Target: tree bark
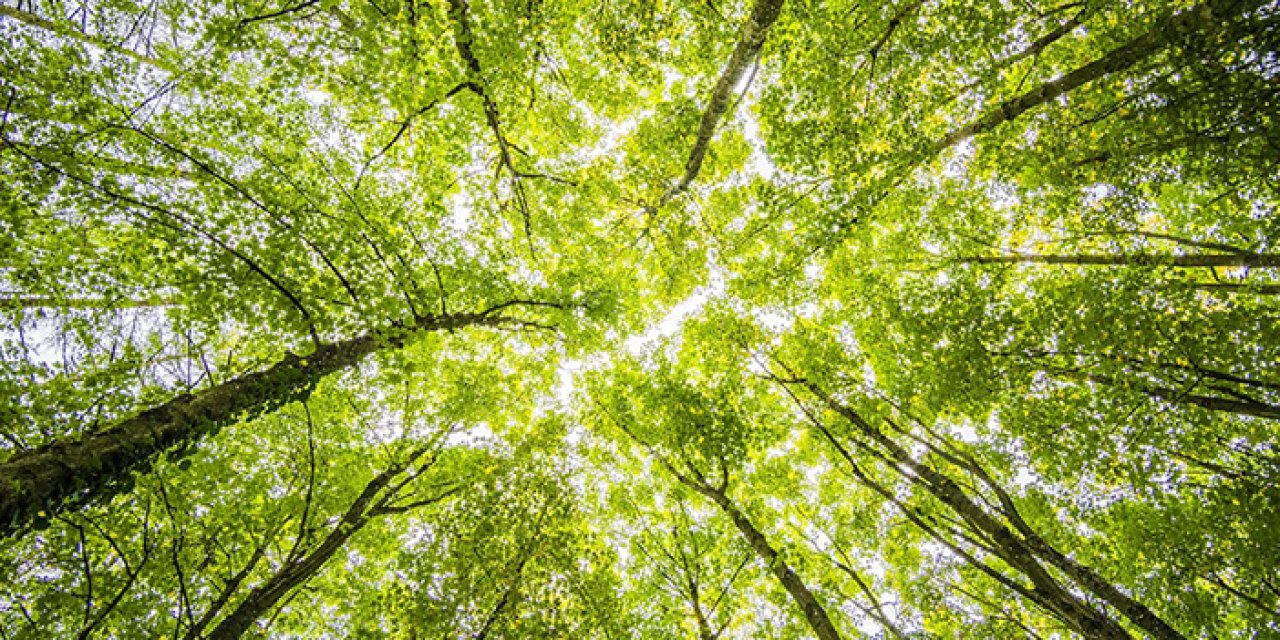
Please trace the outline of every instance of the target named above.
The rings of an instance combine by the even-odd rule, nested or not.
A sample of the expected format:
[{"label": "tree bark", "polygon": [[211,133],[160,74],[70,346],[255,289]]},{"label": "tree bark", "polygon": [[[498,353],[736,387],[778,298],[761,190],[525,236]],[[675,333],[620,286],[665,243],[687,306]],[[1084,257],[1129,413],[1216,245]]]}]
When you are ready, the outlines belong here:
[{"label": "tree bark", "polygon": [[263,540],[262,544],[256,547],[248,562],[226,582],[214,600],[197,621],[195,621],[183,636],[183,640],[198,640],[203,637],[203,631],[216,617],[228,603],[243,582],[253,571],[265,555],[270,538]]},{"label": "tree bark", "polygon": [[180,396],[99,431],[54,442],[32,450],[19,452],[0,464],[0,537],[16,536],[34,521],[52,515],[70,503],[79,504],[107,498],[131,478],[133,472],[146,469],[161,453],[196,443],[248,414],[257,415],[308,397],[315,384],[326,375],[351,367],[371,352],[402,347],[408,334],[480,326],[494,326],[515,322],[499,313],[515,301],[477,313],[419,317],[398,336],[380,336],[374,333],[321,346],[305,358],[290,354],[266,370],[250,373],[194,393]]},{"label": "tree bark", "polygon": [[739,510],[726,493],[728,474],[726,470],[723,484],[719,487],[711,485],[700,475],[692,476],[679,470],[661,453],[633,433],[629,427],[614,419],[614,423],[633,440],[639,444],[682,484],[712,500],[730,519],[768,569],[782,585],[792,599],[800,608],[807,622],[819,640],[841,640],[825,609],[795,571],[789,566],[779,552],[772,547],[762,532]]},{"label": "tree bark", "polygon": [[800,608],[806,620],[819,640],[840,640],[840,636],[831,622],[824,608],[800,577],[770,544],[767,539],[727,496],[724,490],[702,484],[701,488],[690,485],[694,489],[707,496],[728,516],[759,557]]},{"label": "tree bark", "polygon": [[47,309],[113,309],[167,307],[175,304],[172,300],[160,297],[144,299],[115,298],[71,297],[64,298],[41,296],[27,296],[16,294],[0,293],[0,308]]},{"label": "tree bark", "polygon": [[712,138],[719,123],[730,107],[733,92],[760,51],[768,32],[780,13],[785,0],[756,0],[752,7],[750,15],[744,26],[739,40],[728,62],[718,79],[702,116],[694,145],[687,160],[684,173],[680,180],[661,197],[660,207],[687,189],[699,174]]},{"label": "tree bark", "polygon": [[426,451],[422,450],[404,463],[391,467],[370,481],[327,536],[312,550],[301,558],[288,560],[267,580],[253,589],[205,638],[209,640],[237,640],[259,619],[274,609],[283,598],[315,576],[345,543],[374,518],[386,512],[380,510],[395,496],[397,487],[385,491],[392,481]]},{"label": "tree bark", "polygon": [[1176,404],[1191,404],[1211,411],[1256,417],[1271,420],[1280,420],[1280,406],[1255,400],[1233,399],[1191,393],[1186,391],[1142,384],[1127,384],[1110,377],[1095,374],[1075,373],[1073,377],[1101,383],[1114,387],[1132,389],[1153,398]]},{"label": "tree bark", "polygon": [[[1113,638],[1120,639],[1130,637],[1127,632],[1104,614],[1073,595],[1040,565],[1036,558],[1043,559],[1065,573],[1082,588],[1112,606],[1152,637],[1164,640],[1185,640],[1183,636],[1147,607],[1133,599],[1089,568],[1068,558],[1029,529],[1014,510],[1005,514],[1024,535],[1020,536],[986,512],[951,478],[928,466],[920,463],[904,448],[868,422],[854,410],[838,402],[815,384],[805,381],[804,385],[827,406],[852,424],[866,437],[885,449],[887,457],[908,480],[926,490],[987,538],[997,556],[1029,578],[1034,586],[1033,592],[1043,598],[1040,603],[1087,637]],[[834,444],[848,457],[832,433],[821,427],[828,440]]]},{"label": "tree bark", "polygon": [[85,33],[68,24],[49,19],[12,7],[0,5],[0,17],[12,19],[32,27],[40,29],[90,45],[114,53],[128,57],[140,63],[174,74],[180,73],[180,69],[166,62],[149,57],[127,48],[111,42],[105,38]]},{"label": "tree bark", "polygon": [[1266,254],[1245,254],[1139,255],[1061,254],[1035,254],[1029,255],[974,256],[957,258],[958,262],[970,264],[1035,264],[1080,265],[1149,266],[1161,266],[1182,268],[1213,267],[1246,267],[1257,268],[1280,267],[1280,255]]},{"label": "tree bark", "polygon": [[1036,107],[1047,103],[1075,89],[1107,75],[1125,70],[1164,49],[1190,39],[1201,38],[1226,30],[1233,20],[1245,12],[1263,4],[1260,0],[1211,0],[1193,8],[1179,12],[1156,22],[1147,32],[1092,62],[1068,73],[1058,79],[1046,82],[1021,95],[994,106],[971,123],[955,129],[934,143],[932,151],[936,154],[970,138],[993,129]]},{"label": "tree bark", "polygon": [[496,139],[499,149],[499,158],[502,166],[516,178],[520,177],[520,173],[515,167],[511,152],[511,146],[503,131],[502,120],[496,105],[483,84],[483,69],[472,47],[475,37],[470,25],[468,0],[449,0],[448,14],[453,24],[455,48],[466,66],[467,74],[470,81],[458,86],[469,89],[482,100],[486,120]]},{"label": "tree bark", "polygon": [[1232,283],[1195,283],[1190,286],[1203,291],[1217,293],[1224,292],[1242,294],[1250,294],[1264,296],[1280,295],[1280,284],[1256,284],[1244,282]]}]

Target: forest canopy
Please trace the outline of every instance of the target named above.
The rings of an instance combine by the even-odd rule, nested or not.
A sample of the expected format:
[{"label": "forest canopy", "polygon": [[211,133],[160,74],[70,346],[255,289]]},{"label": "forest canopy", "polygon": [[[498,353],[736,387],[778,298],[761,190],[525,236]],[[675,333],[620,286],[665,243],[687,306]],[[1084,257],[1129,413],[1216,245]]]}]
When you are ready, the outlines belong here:
[{"label": "forest canopy", "polygon": [[1105,638],[1280,638],[1280,143],[1280,5],[1262,0],[825,0],[0,0],[0,639],[91,638],[691,638]]}]

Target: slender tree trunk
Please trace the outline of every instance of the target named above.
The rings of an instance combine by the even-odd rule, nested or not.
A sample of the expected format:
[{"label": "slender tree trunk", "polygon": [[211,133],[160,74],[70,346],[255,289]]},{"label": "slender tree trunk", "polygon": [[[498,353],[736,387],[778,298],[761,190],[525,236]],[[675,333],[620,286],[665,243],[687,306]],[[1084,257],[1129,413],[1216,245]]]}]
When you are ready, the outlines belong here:
[{"label": "slender tree trunk", "polygon": [[455,48],[466,66],[470,81],[458,86],[469,89],[482,99],[486,120],[496,139],[499,149],[499,158],[504,168],[517,178],[522,174],[515,168],[511,152],[511,146],[504,133],[501,116],[495,103],[481,82],[483,75],[482,67],[472,48],[475,37],[470,25],[468,0],[449,0],[448,16],[453,23]]},{"label": "slender tree trunk", "polygon": [[756,0],[752,7],[750,15],[743,27],[740,38],[729,60],[718,79],[701,119],[694,145],[687,160],[683,177],[660,198],[659,207],[689,188],[699,174],[711,141],[720,121],[731,106],[733,92],[759,53],[770,29],[780,13],[785,0]]},{"label": "slender tree trunk", "polygon": [[[194,180],[203,176],[189,172],[177,167],[162,167],[101,154],[81,152],[78,156],[57,147],[30,143],[3,137],[0,143],[18,147],[31,156],[42,162],[76,163],[87,164],[107,170],[112,173],[150,179],[177,179]],[[19,107],[11,111],[25,117],[63,124],[74,124],[57,120],[44,115],[26,113]]]},{"label": "slender tree trunk", "polygon": [[1243,13],[1264,3],[1259,0],[1212,0],[1156,22],[1150,30],[1091,63],[1070,72],[1055,80],[1046,82],[1021,95],[994,106],[969,124],[960,127],[945,135],[933,145],[933,153],[939,153],[969,138],[991,130],[1014,119],[1029,110],[1049,102],[1073,90],[1105,76],[1125,70],[1164,49],[1188,40],[1203,38],[1227,29],[1233,20]]},{"label": "slender tree trunk", "polygon": [[225,583],[218,595],[197,621],[196,620],[183,636],[184,640],[197,640],[203,637],[203,631],[216,617],[228,603],[244,581],[253,571],[265,555],[266,550],[269,539],[265,539],[262,544],[257,547],[247,563]]},{"label": "slender tree trunk", "polygon": [[489,635],[498,621],[517,594],[523,582],[523,572],[529,560],[532,556],[532,549],[528,553],[522,555],[516,566],[514,574],[494,606],[489,612],[480,628],[473,636],[473,640],[485,640]]},{"label": "slender tree trunk", "polygon": [[1086,237],[1117,237],[1130,236],[1156,240],[1161,240],[1184,246],[1192,247],[1225,253],[1248,255],[1259,255],[1255,251],[1221,242],[1193,238],[1167,233],[1133,230],[1118,230],[1114,231],[1088,232],[1081,234]]},{"label": "slender tree trunk", "polygon": [[[1271,420],[1280,420],[1280,406],[1253,400],[1237,400],[1221,397],[1187,393],[1172,389],[1142,386],[1135,388],[1148,396],[1174,403],[1192,404],[1211,411],[1256,417]],[[1094,379],[1113,384],[1113,382],[1101,379],[1095,376]]]},{"label": "slender tree trunk", "polygon": [[1176,404],[1191,404],[1211,411],[1249,416],[1272,420],[1280,420],[1280,406],[1256,400],[1226,398],[1191,393],[1190,390],[1178,390],[1138,383],[1126,383],[1107,376],[1076,371],[1049,370],[1054,373],[1067,377],[1095,382],[1118,388],[1129,388],[1153,398]]},{"label": "slender tree trunk", "polygon": [[[929,466],[920,463],[904,448],[868,422],[852,409],[838,402],[813,383],[805,382],[805,386],[826,405],[854,425],[864,436],[884,448],[887,455],[910,481],[926,490],[991,541],[997,555],[1032,580],[1035,591],[1054,596],[1050,603],[1063,614],[1064,620],[1089,637],[1128,638],[1127,632],[1103,614],[1061,588],[1035,559],[1039,557],[1070,576],[1080,587],[1114,607],[1149,635],[1162,640],[1185,640],[1183,636],[1147,607],[1128,596],[1091,569],[1068,558],[1031,531],[1008,502],[1006,515],[1024,535],[1020,537],[981,508],[954,480]],[[834,436],[827,431],[827,438],[835,443]]]},{"label": "slender tree trunk", "polygon": [[159,297],[146,299],[70,297],[66,298],[39,296],[26,296],[14,294],[0,294],[0,308],[49,309],[115,309],[161,307],[174,306],[174,301]]},{"label": "slender tree trunk", "polygon": [[[897,504],[909,520],[932,537],[945,545],[963,559],[1017,593],[1022,595],[1077,632],[1089,638],[1104,638],[1110,640],[1130,640],[1130,636],[1119,625],[1088,605],[1060,583],[1039,564],[1029,551],[1016,545],[1017,538],[1005,529],[1005,534],[982,545],[984,549],[1029,579],[1033,585],[1029,588],[1009,578],[949,541],[937,530],[896,498],[891,490],[866,475],[849,450],[826,426],[806,411],[815,426],[826,440],[849,465],[849,471],[862,483],[892,503]],[[993,538],[991,534],[965,519],[984,538]],[[895,467],[904,476],[914,483],[923,484],[920,480]]]},{"label": "slender tree trunk", "polygon": [[1089,12],[1090,8],[1086,2],[1085,7],[1078,13],[1023,49],[1007,57],[1000,61],[1000,66],[1005,67],[1024,59],[1038,56],[1047,48],[1062,38],[1071,33],[1083,23]]},{"label": "slender tree trunk", "polygon": [[840,636],[831,622],[824,608],[800,577],[770,544],[767,539],[727,496],[723,489],[712,487],[703,483],[700,487],[690,486],[712,499],[730,519],[770,571],[800,608],[806,620],[819,640],[840,640]]},{"label": "slender tree trunk", "polygon": [[422,454],[424,450],[402,464],[396,465],[372,479],[330,532],[315,548],[301,558],[287,560],[270,578],[250,591],[237,607],[204,637],[208,640],[235,640],[241,637],[255,622],[274,609],[283,598],[316,575],[350,538],[376,517],[387,512],[379,510],[395,497],[397,487],[387,490],[388,485]]},{"label": "slender tree trunk", "polygon": [[870,607],[864,608],[865,612],[872,617],[894,637],[900,640],[908,640],[908,636],[887,614],[880,599],[852,565],[835,558],[828,558],[834,565],[853,580],[858,588],[870,603]]},{"label": "slender tree trunk", "polygon": [[1184,268],[1211,267],[1280,267],[1280,255],[1264,254],[1206,254],[1184,255],[1157,255],[1041,254],[1028,255],[972,256],[958,258],[957,262],[969,264],[1043,264],[1068,265],[1160,266]]},{"label": "slender tree trunk", "polygon": [[141,54],[111,42],[103,37],[87,34],[68,24],[49,19],[12,7],[0,5],[0,17],[11,19],[19,22],[111,52],[125,56],[143,64],[172,73],[178,73],[179,69],[168,63]]},{"label": "slender tree trunk", "polygon": [[1183,640],[1185,637],[1147,607],[1122,591],[1089,567],[1074,560],[1028,529],[1023,534],[1035,554],[1063,572],[1088,591],[1113,607],[1153,638],[1164,640]]},{"label": "slender tree trunk", "polygon": [[[1022,352],[991,351],[992,356],[1024,358],[1033,362],[1038,358],[1061,358],[1065,359],[1086,358],[1113,361],[1137,372],[1166,372],[1171,375],[1196,377],[1241,385],[1245,387],[1280,392],[1280,383],[1253,378],[1208,368],[1202,365],[1189,362],[1182,364],[1154,359],[1147,359],[1128,355],[1124,353],[1100,353],[1084,351],[1031,350]],[[1074,377],[1082,377],[1086,374],[1072,370],[1052,370],[1053,373],[1080,374]],[[1103,377],[1097,381],[1115,385],[1114,379]]]},{"label": "slender tree trunk", "polygon": [[792,599],[800,608],[807,622],[819,640],[841,640],[825,609],[795,571],[789,566],[781,555],[768,541],[766,537],[729,498],[726,492],[728,477],[727,470],[722,486],[713,486],[700,475],[692,476],[679,470],[663,455],[653,447],[636,436],[626,425],[614,420],[619,428],[642,447],[681,483],[712,500],[730,519],[768,569],[782,585]]},{"label": "slender tree trunk", "polygon": [[972,81],[950,96],[946,102],[950,103],[990,80],[992,73],[996,73],[1006,70],[1014,64],[1029,57],[1037,57],[1046,49],[1059,40],[1071,33],[1084,22],[1089,13],[1089,7],[1085,6],[1079,13],[1029,45],[1025,48],[1000,59],[993,66],[993,70],[982,77]]},{"label": "slender tree trunk", "polygon": [[717,635],[713,633],[711,626],[698,601],[695,596],[691,602],[692,608],[694,612],[700,640],[716,640]]},{"label": "slender tree trunk", "polygon": [[1241,294],[1250,294],[1268,296],[1280,295],[1280,284],[1255,284],[1244,282],[1237,283],[1195,283],[1191,286],[1200,290],[1214,293],[1225,292]]},{"label": "slender tree trunk", "polygon": [[[162,452],[192,444],[219,431],[222,427],[246,416],[266,413],[290,402],[305,399],[318,381],[329,374],[353,366],[371,352],[401,347],[405,337],[384,337],[372,333],[344,341],[321,345],[306,358],[290,354],[264,371],[249,373],[195,393],[181,396],[100,430],[74,438],[56,441],[33,450],[19,452],[0,464],[0,537],[14,536],[39,517],[39,511],[51,515],[70,503],[84,503],[108,497],[135,472],[147,468]],[[405,334],[454,329],[471,326],[493,326],[513,322],[498,312],[513,302],[478,313],[419,317],[406,330]]]}]

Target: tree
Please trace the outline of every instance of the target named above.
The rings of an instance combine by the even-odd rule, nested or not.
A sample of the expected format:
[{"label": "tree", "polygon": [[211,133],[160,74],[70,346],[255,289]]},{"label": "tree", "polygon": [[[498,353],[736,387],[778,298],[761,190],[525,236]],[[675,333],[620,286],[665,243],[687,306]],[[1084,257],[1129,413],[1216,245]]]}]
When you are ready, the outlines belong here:
[{"label": "tree", "polygon": [[[791,598],[796,608],[801,611],[813,634],[822,640],[837,640],[841,637],[824,606],[768,538],[728,493],[734,476],[733,462],[742,458],[754,435],[740,417],[659,372],[652,389],[646,389],[641,381],[622,383],[651,406],[647,409],[632,407],[623,399],[624,417],[616,417],[603,404],[601,409],[615,426],[656,459],[664,470],[689,489],[709,499],[737,529],[743,539]],[[658,430],[664,445],[661,449],[638,435],[628,423],[634,421],[633,415],[650,414],[649,428]],[[675,459],[663,450],[674,450]]]},{"label": "tree", "polygon": [[956,2],[545,0],[40,1],[0,3],[0,538],[0,637],[692,638],[1280,637],[1280,450],[1280,284],[1276,246],[1280,151],[1277,7],[1257,0]]},{"label": "tree", "polygon": [[[403,345],[404,337],[367,335],[331,344],[321,344],[305,358],[291,355],[264,371],[246,374],[192,394],[177,398],[71,442],[55,441],[34,450],[21,452],[5,461],[0,469],[0,521],[6,522],[0,533],[11,534],[42,513],[56,512],[67,499],[84,501],[102,498],[106,487],[151,464],[158,455],[168,450],[192,447],[201,438],[214,433],[229,422],[272,409],[284,403],[306,399],[319,380],[327,374],[357,365],[363,357],[380,349],[393,348]],[[402,331],[408,334],[476,326],[498,326],[521,321],[502,315],[499,311],[514,305],[555,305],[551,303],[511,301],[477,313],[419,317]]]}]

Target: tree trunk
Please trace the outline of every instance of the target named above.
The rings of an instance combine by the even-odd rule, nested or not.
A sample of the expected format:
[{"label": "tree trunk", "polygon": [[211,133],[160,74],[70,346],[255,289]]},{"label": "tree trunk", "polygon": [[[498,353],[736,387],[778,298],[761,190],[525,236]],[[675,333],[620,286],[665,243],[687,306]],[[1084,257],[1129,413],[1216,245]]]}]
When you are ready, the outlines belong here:
[{"label": "tree trunk", "polygon": [[203,631],[216,617],[228,603],[244,581],[253,571],[264,557],[270,539],[267,538],[256,548],[247,563],[224,584],[217,596],[197,621],[196,620],[183,636],[183,640],[198,640],[203,637]]},{"label": "tree trunk", "polygon": [[49,19],[12,7],[0,5],[0,17],[12,19],[32,27],[40,29],[90,45],[100,49],[128,57],[140,63],[175,74],[181,72],[175,66],[138,53],[130,49],[115,44],[102,37],[84,33],[71,25]]},{"label": "tree trunk", "polygon": [[1256,284],[1244,282],[1233,283],[1195,283],[1190,286],[1203,291],[1214,293],[1224,292],[1248,295],[1249,294],[1265,296],[1280,295],[1280,284]]},{"label": "tree trunk", "polygon": [[47,309],[113,309],[166,307],[175,305],[173,300],[160,297],[141,299],[119,298],[65,297],[30,296],[2,293],[0,297],[0,308]]},{"label": "tree trunk", "polygon": [[[888,457],[908,480],[926,490],[987,538],[997,556],[1032,580],[1035,592],[1046,597],[1041,604],[1058,613],[1060,618],[1088,637],[1129,638],[1128,633],[1104,614],[1065,590],[1035,559],[1040,557],[1066,573],[1082,588],[1115,608],[1152,637],[1164,640],[1186,639],[1146,606],[1134,600],[1089,568],[1069,559],[1035,534],[1020,537],[985,511],[951,478],[934,469],[915,460],[907,450],[873,426],[852,409],[838,402],[811,382],[804,385],[827,406],[850,422],[865,436],[885,449]],[[1014,512],[1005,515],[1023,532],[1030,531]],[[836,442],[833,434],[825,432],[829,441]]]},{"label": "tree trunk", "polygon": [[1280,266],[1280,255],[1266,254],[1244,254],[1138,255],[1060,254],[1034,254],[1030,255],[975,256],[957,258],[958,262],[969,264],[1035,264],[1080,265],[1149,266],[1159,266],[1183,268],[1212,267],[1254,267],[1263,268]]},{"label": "tree trunk", "polygon": [[991,130],[1014,119],[1029,110],[1049,102],[1075,89],[1107,75],[1125,70],[1164,49],[1190,39],[1203,38],[1225,29],[1241,14],[1264,3],[1257,0],[1211,0],[1205,3],[1157,21],[1150,30],[1093,62],[1072,71],[1055,80],[1046,82],[1021,95],[994,106],[969,124],[956,129],[939,139],[933,146],[933,153],[939,153],[972,137]]},{"label": "tree trunk", "polygon": [[681,472],[663,455],[653,447],[635,435],[628,426],[615,419],[614,423],[633,440],[639,444],[682,484],[712,500],[730,519],[768,569],[778,580],[801,610],[807,622],[819,640],[841,640],[825,609],[794,570],[786,563],[784,558],[769,543],[767,539],[727,496],[728,474],[726,470],[723,484],[719,487],[713,486],[700,475],[693,476]]},{"label": "tree trunk", "polygon": [[1064,554],[1037,535],[1026,535],[1029,546],[1037,555],[1069,576],[1078,584],[1120,612],[1132,622],[1152,637],[1162,640],[1184,640],[1184,636],[1147,607],[1130,596],[1102,577],[1089,567],[1081,564]]},{"label": "tree trunk", "polygon": [[1180,390],[1154,386],[1138,383],[1128,383],[1117,380],[1112,377],[1076,371],[1051,371],[1047,373],[1056,373],[1066,377],[1095,382],[1118,388],[1129,388],[1153,398],[1176,404],[1191,404],[1211,411],[1243,415],[1272,420],[1280,420],[1280,406],[1255,400],[1222,398],[1223,397],[1194,394],[1188,390]]},{"label": "tree trunk", "polygon": [[[331,373],[351,367],[368,354],[381,350],[401,347],[404,337],[384,337],[371,333],[353,339],[320,346],[306,358],[290,354],[266,370],[250,373],[194,393],[183,395],[99,431],[54,442],[32,450],[19,452],[0,464],[0,538],[16,535],[35,520],[49,517],[70,502],[80,504],[109,497],[137,471],[146,469],[162,452],[193,444],[245,416],[266,413],[290,402],[305,399],[319,380]],[[418,317],[405,333],[417,333],[474,326],[493,326],[513,321],[497,313],[512,302],[480,313]]]},{"label": "tree trunk", "polygon": [[424,453],[425,449],[402,464],[394,466],[371,480],[327,536],[309,553],[298,559],[289,559],[267,580],[253,589],[205,638],[209,640],[237,640],[259,619],[274,609],[280,600],[315,576],[345,543],[375,517],[385,512],[379,510],[395,495],[396,488],[383,493],[391,481]]},{"label": "tree trunk", "polygon": [[482,100],[486,119],[499,147],[499,158],[503,167],[512,174],[512,178],[519,178],[522,174],[515,167],[511,152],[511,145],[504,133],[501,116],[495,103],[482,81],[484,75],[482,67],[472,48],[475,37],[470,25],[468,0],[449,0],[448,16],[453,23],[454,42],[455,48],[466,66],[469,81],[458,86],[470,90]]},{"label": "tree trunk", "polygon": [[670,188],[660,199],[660,207],[687,189],[698,176],[712,138],[719,123],[730,107],[733,92],[758,54],[771,27],[780,13],[785,0],[756,0],[747,21],[743,27],[741,36],[729,60],[718,79],[701,119],[694,145],[686,163],[685,172],[676,185]]},{"label": "tree trunk", "polygon": [[819,640],[840,640],[841,637],[832,624],[824,608],[798,575],[769,543],[767,539],[727,496],[723,490],[703,484],[701,488],[690,485],[696,490],[712,499],[731,520],[766,566],[801,609],[806,620]]},{"label": "tree trunk", "polygon": [[1214,396],[1185,393],[1177,390],[1158,387],[1134,387],[1140,391],[1151,397],[1174,403],[1182,403],[1191,404],[1211,411],[1256,417],[1271,420],[1280,420],[1280,406],[1258,401],[1248,400],[1236,400]]}]

